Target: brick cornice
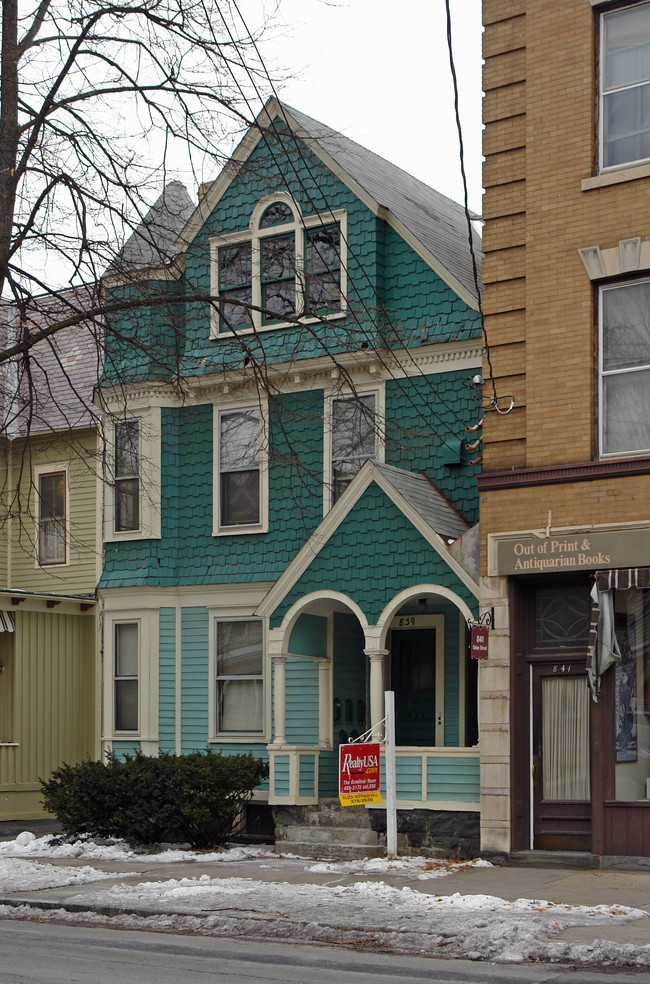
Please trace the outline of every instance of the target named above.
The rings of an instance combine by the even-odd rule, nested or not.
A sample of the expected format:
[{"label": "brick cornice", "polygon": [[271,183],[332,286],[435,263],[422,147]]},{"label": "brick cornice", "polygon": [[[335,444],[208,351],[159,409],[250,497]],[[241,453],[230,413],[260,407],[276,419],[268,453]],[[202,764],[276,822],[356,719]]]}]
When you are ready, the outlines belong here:
[{"label": "brick cornice", "polygon": [[480,492],[517,487],[558,484],[616,478],[641,474],[650,474],[650,458],[621,459],[565,465],[560,465],[483,473],[478,478],[478,488]]}]

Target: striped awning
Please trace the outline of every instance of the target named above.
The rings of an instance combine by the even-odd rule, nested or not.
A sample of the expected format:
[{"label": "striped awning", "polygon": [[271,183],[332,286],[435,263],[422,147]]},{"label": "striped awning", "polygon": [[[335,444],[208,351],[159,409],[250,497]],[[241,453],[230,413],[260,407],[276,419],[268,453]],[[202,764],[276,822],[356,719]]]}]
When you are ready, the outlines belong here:
[{"label": "striped awning", "polygon": [[620,653],[615,628],[613,590],[628,590],[632,588],[650,588],[650,567],[605,570],[597,572],[591,593],[592,603],[589,640],[586,669],[594,701],[599,699],[601,675],[620,657]]},{"label": "striped awning", "polygon": [[0,610],[0,632],[15,632],[15,613],[10,611],[4,611]]}]

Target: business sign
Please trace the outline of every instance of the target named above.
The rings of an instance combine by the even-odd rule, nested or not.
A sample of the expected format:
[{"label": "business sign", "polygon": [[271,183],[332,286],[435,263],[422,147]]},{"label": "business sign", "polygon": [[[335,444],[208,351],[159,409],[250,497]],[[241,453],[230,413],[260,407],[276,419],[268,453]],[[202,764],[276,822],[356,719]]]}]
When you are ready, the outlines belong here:
[{"label": "business sign", "polygon": [[496,538],[496,569],[490,573],[503,575],[609,569],[623,567],[647,566],[650,552],[650,528],[637,528],[625,530],[611,530],[565,535],[524,534],[520,536]]},{"label": "business sign", "polygon": [[471,628],[471,658],[478,659],[487,659],[488,655],[488,643],[489,633],[488,626],[484,625],[473,625]]},{"label": "business sign", "polygon": [[339,798],[342,806],[360,805],[382,801],[380,790],[380,743],[363,743],[343,744],[339,746]]}]

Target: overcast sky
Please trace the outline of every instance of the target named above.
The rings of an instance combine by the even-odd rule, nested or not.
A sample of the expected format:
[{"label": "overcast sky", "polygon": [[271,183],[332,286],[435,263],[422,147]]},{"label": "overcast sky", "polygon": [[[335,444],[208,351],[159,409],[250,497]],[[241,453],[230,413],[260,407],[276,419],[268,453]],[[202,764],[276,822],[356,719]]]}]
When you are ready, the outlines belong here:
[{"label": "overcast sky", "polygon": [[[451,75],[447,48],[445,4],[443,0],[279,0],[278,24],[261,48],[268,68],[293,76],[281,85],[280,96],[289,104],[354,139],[457,201],[462,201],[462,184]],[[452,26],[470,207],[481,213],[481,0],[451,0]],[[266,0],[238,0],[246,18],[254,22]]]}]

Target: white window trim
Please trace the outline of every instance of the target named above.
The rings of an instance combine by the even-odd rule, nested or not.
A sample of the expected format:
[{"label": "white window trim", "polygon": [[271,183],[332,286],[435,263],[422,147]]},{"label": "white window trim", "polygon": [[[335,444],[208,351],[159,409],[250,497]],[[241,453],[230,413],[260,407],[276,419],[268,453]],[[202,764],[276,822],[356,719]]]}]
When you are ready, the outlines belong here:
[{"label": "white window trim", "polygon": [[115,465],[115,425],[123,420],[109,419],[104,425],[107,444],[107,477],[105,483],[104,538],[108,543],[122,540],[159,539],[161,535],[161,407],[150,407],[142,410],[131,409],[124,418],[124,422],[139,421],[139,529],[119,531],[115,529],[116,509],[114,481]]},{"label": "white window trim", "polygon": [[[35,503],[35,569],[52,568],[62,568],[70,566],[70,550],[71,542],[70,519],[70,495],[69,462],[38,465],[33,470],[33,479]],[[40,476],[55,473],[65,473],[65,561],[40,561]]]},{"label": "white window trim", "polygon": [[[141,610],[136,613],[126,610],[115,611],[105,615],[104,624],[104,705],[103,742],[137,740],[156,743],[158,739],[158,697],[159,609]],[[115,731],[115,625],[134,623],[138,624],[138,729],[134,731]]]},{"label": "white window trim", "polygon": [[628,375],[633,372],[646,370],[650,368],[650,363],[646,365],[632,368],[609,371],[604,371],[603,366],[604,347],[603,342],[603,295],[606,290],[615,290],[641,283],[650,283],[650,278],[646,277],[598,287],[598,417],[599,457],[604,460],[608,459],[642,457],[646,457],[650,452],[650,448],[642,449],[615,451],[604,451],[604,442],[605,416],[603,411],[604,403],[604,379],[616,375]]},{"label": "white window trim", "polygon": [[[261,239],[294,232],[296,248],[296,294],[304,294],[304,231],[338,223],[340,230],[340,281],[341,301],[340,310],[321,316],[306,315],[297,319],[302,323],[309,324],[342,318],[347,315],[347,212],[343,209],[303,217],[295,200],[288,193],[279,192],[262,197],[256,205],[251,217],[248,230],[211,239],[211,291],[214,296],[219,294],[219,267],[218,256],[220,247],[228,246],[250,241],[252,257],[252,303],[254,307],[262,308],[262,289],[259,260]],[[294,222],[260,229],[259,223],[266,209],[275,202],[283,202],[290,207],[294,215]],[[275,322],[271,324],[263,324],[261,311],[252,311],[252,328],[239,327],[236,331],[236,335],[246,335],[291,326],[296,322]],[[211,309],[210,338],[233,338],[233,332],[220,330],[218,304],[213,304]]]},{"label": "white window trim", "polygon": [[[209,722],[208,739],[209,743],[228,744],[238,744],[256,742],[266,744],[270,740],[269,729],[271,718],[271,669],[267,643],[267,621],[251,614],[232,614],[232,610],[217,609],[209,608],[209,695],[208,704]],[[217,729],[217,661],[216,646],[217,626],[218,622],[233,622],[235,621],[262,621],[262,648],[263,654],[262,663],[263,715],[262,730],[248,733],[244,732],[235,734],[231,732],[219,733]]]},{"label": "white window trim", "polygon": [[[622,162],[614,165],[605,166],[603,162],[604,142],[604,98],[605,94],[604,85],[605,60],[604,43],[605,32],[604,21],[607,16],[614,13],[618,13],[622,10],[646,4],[650,8],[646,1],[637,0],[637,3],[630,3],[625,6],[601,12],[599,28],[599,77],[598,82],[599,86],[598,99],[599,112],[598,129],[598,149],[599,173],[604,175],[631,168],[637,168],[650,161],[650,156]],[[619,92],[650,84],[647,80],[640,83],[634,83],[618,87]],[[592,6],[596,6],[595,1],[591,0]],[[612,88],[609,92],[617,91]]]},{"label": "white window trim", "polygon": [[[268,464],[269,430],[268,399],[263,396],[256,402],[235,402],[213,407],[213,536],[225,536],[264,533],[268,532]],[[234,526],[221,526],[221,519],[220,426],[221,416],[244,410],[255,410],[260,412],[260,459],[259,463],[260,497],[259,522],[253,524]]]},{"label": "white window trim", "polygon": [[349,388],[333,390],[325,395],[323,449],[324,456],[323,479],[324,484],[323,495],[323,514],[326,515],[333,506],[333,493],[332,442],[332,425],[333,403],[336,400],[354,399],[355,395],[360,397],[374,394],[375,400],[375,459],[381,462],[385,461],[385,387],[383,382],[373,385],[361,384],[355,387],[354,393]]}]

